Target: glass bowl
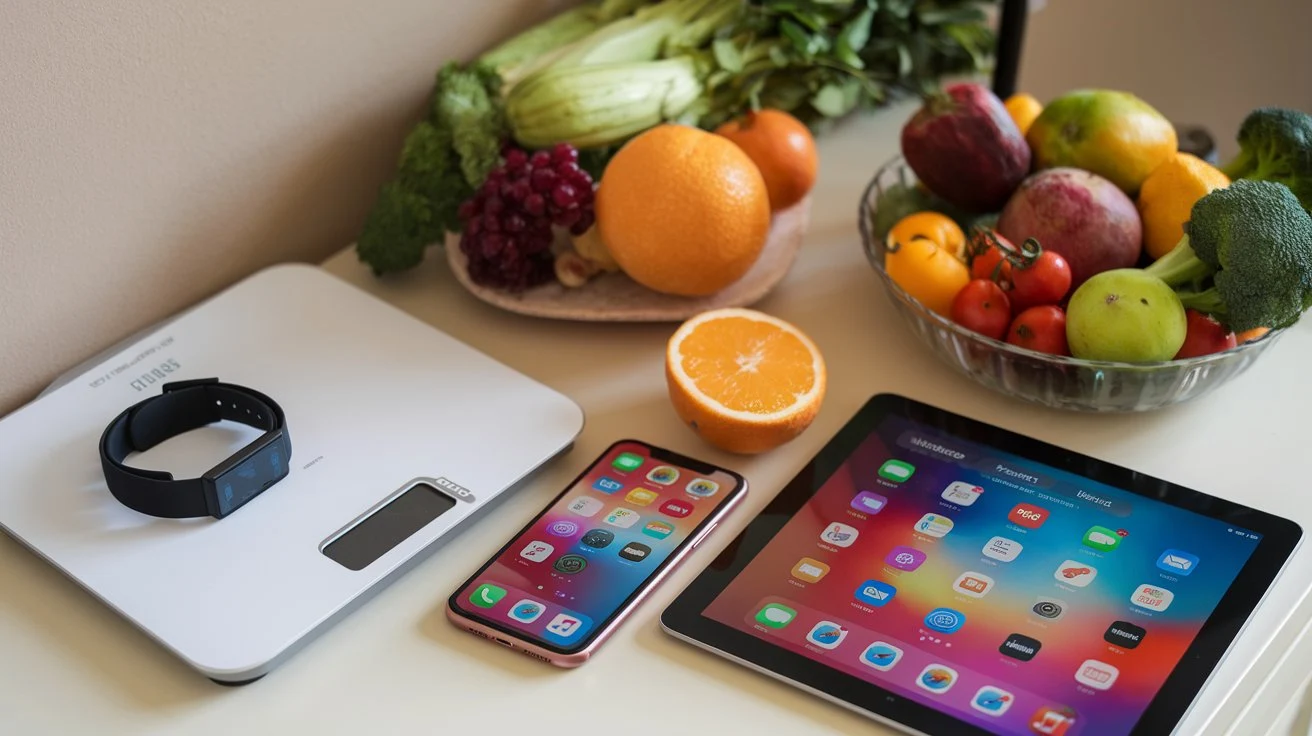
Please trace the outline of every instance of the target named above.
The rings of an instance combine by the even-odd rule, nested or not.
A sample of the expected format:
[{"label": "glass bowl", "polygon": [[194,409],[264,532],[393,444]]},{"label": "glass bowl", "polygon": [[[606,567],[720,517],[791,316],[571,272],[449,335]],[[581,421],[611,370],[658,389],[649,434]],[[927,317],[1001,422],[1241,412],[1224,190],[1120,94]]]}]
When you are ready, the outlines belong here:
[{"label": "glass bowl", "polygon": [[932,311],[897,285],[884,270],[886,243],[874,234],[872,225],[878,200],[887,188],[897,185],[914,186],[917,179],[900,156],[880,167],[861,199],[859,224],[865,253],[894,307],[912,331],[943,361],[991,390],[1053,408],[1087,412],[1129,412],[1148,411],[1191,400],[1211,392],[1244,371],[1279,339],[1281,331],[1271,331],[1261,338],[1223,352],[1190,359],[1148,363],[1127,363],[1083,360],[1031,351],[975,333]]}]

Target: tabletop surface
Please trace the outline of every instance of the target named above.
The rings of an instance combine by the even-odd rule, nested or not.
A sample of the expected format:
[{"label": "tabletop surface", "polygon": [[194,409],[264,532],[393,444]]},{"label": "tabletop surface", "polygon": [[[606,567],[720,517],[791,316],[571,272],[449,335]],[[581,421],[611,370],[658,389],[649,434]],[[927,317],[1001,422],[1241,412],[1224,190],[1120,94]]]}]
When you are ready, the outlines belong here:
[{"label": "tabletop surface", "polygon": [[[586,410],[586,426],[573,451],[550,465],[512,497],[263,680],[243,688],[222,688],[197,675],[8,537],[0,535],[0,708],[7,733],[260,733],[295,723],[297,733],[501,732],[526,724],[536,733],[577,733],[592,726],[629,734],[666,733],[672,725],[726,733],[892,733],[849,712],[680,643],[659,630],[657,614],[873,393],[896,392],[1192,487],[1241,499],[1251,490],[1255,504],[1305,523],[1312,518],[1312,501],[1303,491],[1307,432],[1299,426],[1312,409],[1304,368],[1312,358],[1312,325],[1298,325],[1243,377],[1196,402],[1142,416],[1095,416],[1051,411],[989,392],[940,364],[900,322],[861,251],[855,220],[858,197],[871,175],[897,148],[897,130],[913,109],[905,105],[845,123],[821,138],[821,171],[805,246],[791,273],[757,308],[791,321],[812,336],[827,359],[830,383],[824,406],[813,427],[793,442],[761,457],[728,456],[704,445],[678,420],[668,402],[663,371],[664,346],[675,326],[552,322],[513,315],[482,304],[461,290],[436,249],[414,271],[378,280],[346,249],[323,264],[325,269],[576,400]],[[587,666],[571,671],[558,670],[456,630],[443,616],[445,597],[613,440],[628,435],[744,472],[753,485],[749,499],[647,601]],[[1302,628],[1312,615],[1303,593],[1312,574],[1306,545],[1249,630],[1269,644],[1234,653],[1219,678],[1240,678],[1205,733],[1263,733],[1308,676]]]}]

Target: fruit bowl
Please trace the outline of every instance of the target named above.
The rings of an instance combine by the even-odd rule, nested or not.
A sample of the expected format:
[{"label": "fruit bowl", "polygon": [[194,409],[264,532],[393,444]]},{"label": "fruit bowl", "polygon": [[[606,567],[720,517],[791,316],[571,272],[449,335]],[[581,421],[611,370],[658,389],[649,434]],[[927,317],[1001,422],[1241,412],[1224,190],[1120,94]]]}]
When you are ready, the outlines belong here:
[{"label": "fruit bowl", "polygon": [[1275,329],[1264,336],[1226,351],[1184,360],[1149,363],[1131,363],[1090,361],[1036,352],[993,339],[967,329],[927,308],[893,281],[884,268],[885,242],[874,234],[872,224],[880,196],[894,185],[915,186],[915,175],[899,155],[879,169],[861,197],[859,223],[865,253],[893,305],[913,332],[943,361],[988,388],[1027,401],[1054,408],[1088,412],[1133,412],[1153,410],[1201,397],[1242,373],[1278,340],[1282,332]]}]

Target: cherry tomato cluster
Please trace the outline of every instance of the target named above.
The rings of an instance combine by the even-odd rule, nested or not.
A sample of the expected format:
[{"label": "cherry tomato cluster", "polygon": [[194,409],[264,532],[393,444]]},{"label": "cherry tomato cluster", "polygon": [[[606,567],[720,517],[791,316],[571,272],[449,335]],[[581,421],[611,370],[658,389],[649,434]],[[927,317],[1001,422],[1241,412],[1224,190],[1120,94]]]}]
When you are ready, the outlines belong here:
[{"label": "cherry tomato cluster", "polygon": [[1057,253],[1045,250],[1032,238],[1017,247],[992,229],[977,226],[972,230],[965,248],[971,279],[956,295],[951,305],[951,318],[963,326],[986,336],[1040,352],[1069,356],[1066,338],[1066,316],[1062,304],[1071,288],[1071,272],[1068,263]]}]

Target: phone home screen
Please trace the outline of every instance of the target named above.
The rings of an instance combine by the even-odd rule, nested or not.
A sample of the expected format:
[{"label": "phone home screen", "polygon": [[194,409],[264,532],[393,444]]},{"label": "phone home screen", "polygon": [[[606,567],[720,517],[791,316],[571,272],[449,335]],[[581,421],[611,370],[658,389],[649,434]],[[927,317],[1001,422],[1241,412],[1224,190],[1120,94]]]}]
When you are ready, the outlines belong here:
[{"label": "phone home screen", "polygon": [[1117,736],[1130,732],[1260,542],[1256,533],[995,449],[943,436],[900,417],[889,417],[875,430],[706,609],[705,616],[998,734]]},{"label": "phone home screen", "polygon": [[567,651],[577,648],[614,616],[621,607],[714,512],[737,488],[738,479],[725,471],[699,472],[651,455],[654,450],[640,443],[623,442],[614,446],[563,495],[457,595],[463,611],[511,630],[523,637]]}]

